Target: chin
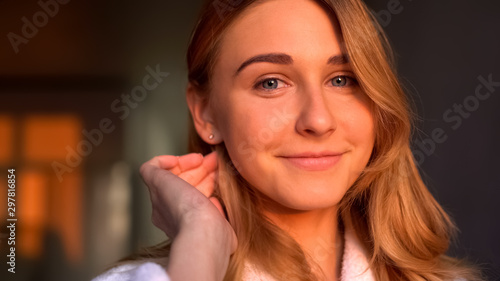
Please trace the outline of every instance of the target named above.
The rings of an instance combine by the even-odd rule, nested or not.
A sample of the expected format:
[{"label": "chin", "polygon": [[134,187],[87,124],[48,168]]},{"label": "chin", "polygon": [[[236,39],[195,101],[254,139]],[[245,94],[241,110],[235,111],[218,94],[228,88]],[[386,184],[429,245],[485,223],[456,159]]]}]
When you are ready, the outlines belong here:
[{"label": "chin", "polygon": [[322,188],[305,190],[295,191],[291,191],[286,194],[281,194],[275,201],[279,204],[287,208],[300,211],[308,211],[331,208],[337,206],[340,201],[345,193],[333,192],[331,185],[330,188]]}]

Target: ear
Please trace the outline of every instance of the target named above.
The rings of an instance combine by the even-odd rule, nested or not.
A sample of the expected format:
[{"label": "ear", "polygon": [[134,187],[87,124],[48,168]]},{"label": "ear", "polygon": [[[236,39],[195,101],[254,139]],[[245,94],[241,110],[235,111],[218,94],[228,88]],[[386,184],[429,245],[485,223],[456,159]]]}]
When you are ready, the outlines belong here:
[{"label": "ear", "polygon": [[[198,89],[191,83],[189,83],[186,92],[186,96],[187,102],[194,124],[196,130],[199,136],[207,143],[213,145],[217,144],[222,142],[222,138],[215,124],[212,110],[209,105],[208,100],[205,96],[198,92]],[[210,135],[214,135],[212,139],[210,139]]]}]

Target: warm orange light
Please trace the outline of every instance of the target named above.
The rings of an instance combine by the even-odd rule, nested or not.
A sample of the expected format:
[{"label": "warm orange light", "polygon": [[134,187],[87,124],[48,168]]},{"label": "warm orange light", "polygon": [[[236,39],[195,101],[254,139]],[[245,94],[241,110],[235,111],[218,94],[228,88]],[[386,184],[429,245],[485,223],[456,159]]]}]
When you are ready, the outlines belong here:
[{"label": "warm orange light", "polygon": [[16,216],[18,219],[17,225],[19,230],[18,242],[16,244],[20,254],[30,258],[36,258],[40,257],[43,250],[43,236],[48,219],[48,178],[43,171],[32,170],[23,170],[17,171],[18,178],[17,183],[18,188],[16,194],[17,201],[16,208]]},{"label": "warm orange light", "polygon": [[68,153],[66,149],[68,146],[74,150],[81,138],[82,125],[80,121],[77,117],[70,115],[33,115],[25,119],[23,130],[23,150],[25,159],[29,161],[42,161],[50,163],[54,161],[64,161]]},{"label": "warm orange light", "polygon": [[79,118],[73,115],[31,115],[20,122],[21,138],[22,167],[18,169],[19,227],[18,237],[19,241],[19,253],[29,258],[35,258],[40,257],[44,250],[43,245],[45,236],[49,232],[57,237],[68,261],[76,263],[82,260],[84,255],[83,238],[83,200],[82,165],[72,167],[72,171],[65,174],[62,182],[58,179],[52,167],[54,161],[65,163],[68,153],[67,148],[75,149],[82,137],[82,124]]}]

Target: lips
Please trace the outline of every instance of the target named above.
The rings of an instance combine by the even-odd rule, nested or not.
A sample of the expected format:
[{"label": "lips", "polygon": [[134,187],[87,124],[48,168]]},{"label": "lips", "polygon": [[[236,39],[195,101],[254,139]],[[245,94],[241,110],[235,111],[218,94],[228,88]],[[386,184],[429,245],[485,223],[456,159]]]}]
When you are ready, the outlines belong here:
[{"label": "lips", "polygon": [[344,153],[341,153],[326,151],[324,152],[306,152],[302,153],[279,156],[285,163],[304,170],[313,171],[320,171],[327,170],[335,166],[339,162],[341,158]]}]

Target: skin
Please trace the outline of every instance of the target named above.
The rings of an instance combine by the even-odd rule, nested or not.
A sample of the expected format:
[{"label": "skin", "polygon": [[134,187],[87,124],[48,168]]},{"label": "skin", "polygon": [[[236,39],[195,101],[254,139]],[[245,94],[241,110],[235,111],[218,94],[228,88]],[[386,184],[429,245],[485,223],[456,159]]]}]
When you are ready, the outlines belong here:
[{"label": "skin", "polygon": [[[299,1],[273,0],[249,7],[229,28],[222,41],[220,55],[215,66],[209,103],[205,102],[190,84],[187,90],[187,101],[198,133],[208,144],[224,143],[237,170],[261,196],[261,211],[280,227],[292,235],[319,266],[325,280],[339,280],[340,266],[342,251],[342,238],[338,231],[337,213],[340,200],[358,177],[370,158],[375,139],[374,124],[370,101],[358,85],[349,63],[328,64],[329,57],[342,55],[342,38],[335,20],[331,18],[314,2],[305,0]],[[204,159],[198,164],[187,165],[191,168],[179,169],[177,164],[159,166],[157,173],[162,173],[165,169],[177,176],[187,178],[189,183],[203,193],[207,202],[219,203],[209,198],[213,191],[213,180],[204,180],[217,168],[209,165],[209,169],[203,168]],[[309,170],[292,165],[287,157],[300,153],[330,151],[341,154],[338,163],[325,170]],[[244,62],[259,54],[279,54],[288,56],[288,63],[260,62],[249,64],[238,72]],[[165,226],[162,218],[156,218],[157,226],[167,231],[182,229],[181,224]],[[192,270],[187,263],[179,262],[169,270]],[[162,200],[152,195],[153,206],[162,204]],[[218,213],[219,218],[210,216],[206,221],[219,221],[223,217]],[[197,227],[213,229],[209,223]],[[232,237],[231,231],[227,230],[222,235]],[[177,191],[194,190],[187,186]],[[146,181],[154,175],[143,175]],[[195,156],[185,156],[191,162]],[[168,213],[173,205],[162,211]],[[209,139],[209,134],[214,134],[214,138]],[[156,185],[166,184],[157,181]]]},{"label": "skin", "polygon": [[141,166],[140,172],[149,190],[153,208],[152,219],[153,223],[173,240],[168,259],[157,262],[165,266],[171,280],[175,281],[179,280],[223,280],[228,264],[230,255],[236,250],[237,244],[236,236],[232,228],[224,216],[220,203],[213,197],[209,198],[214,190],[214,173],[217,167],[216,154],[212,153],[204,157],[199,154],[192,153],[181,157],[167,155],[155,157]]}]

